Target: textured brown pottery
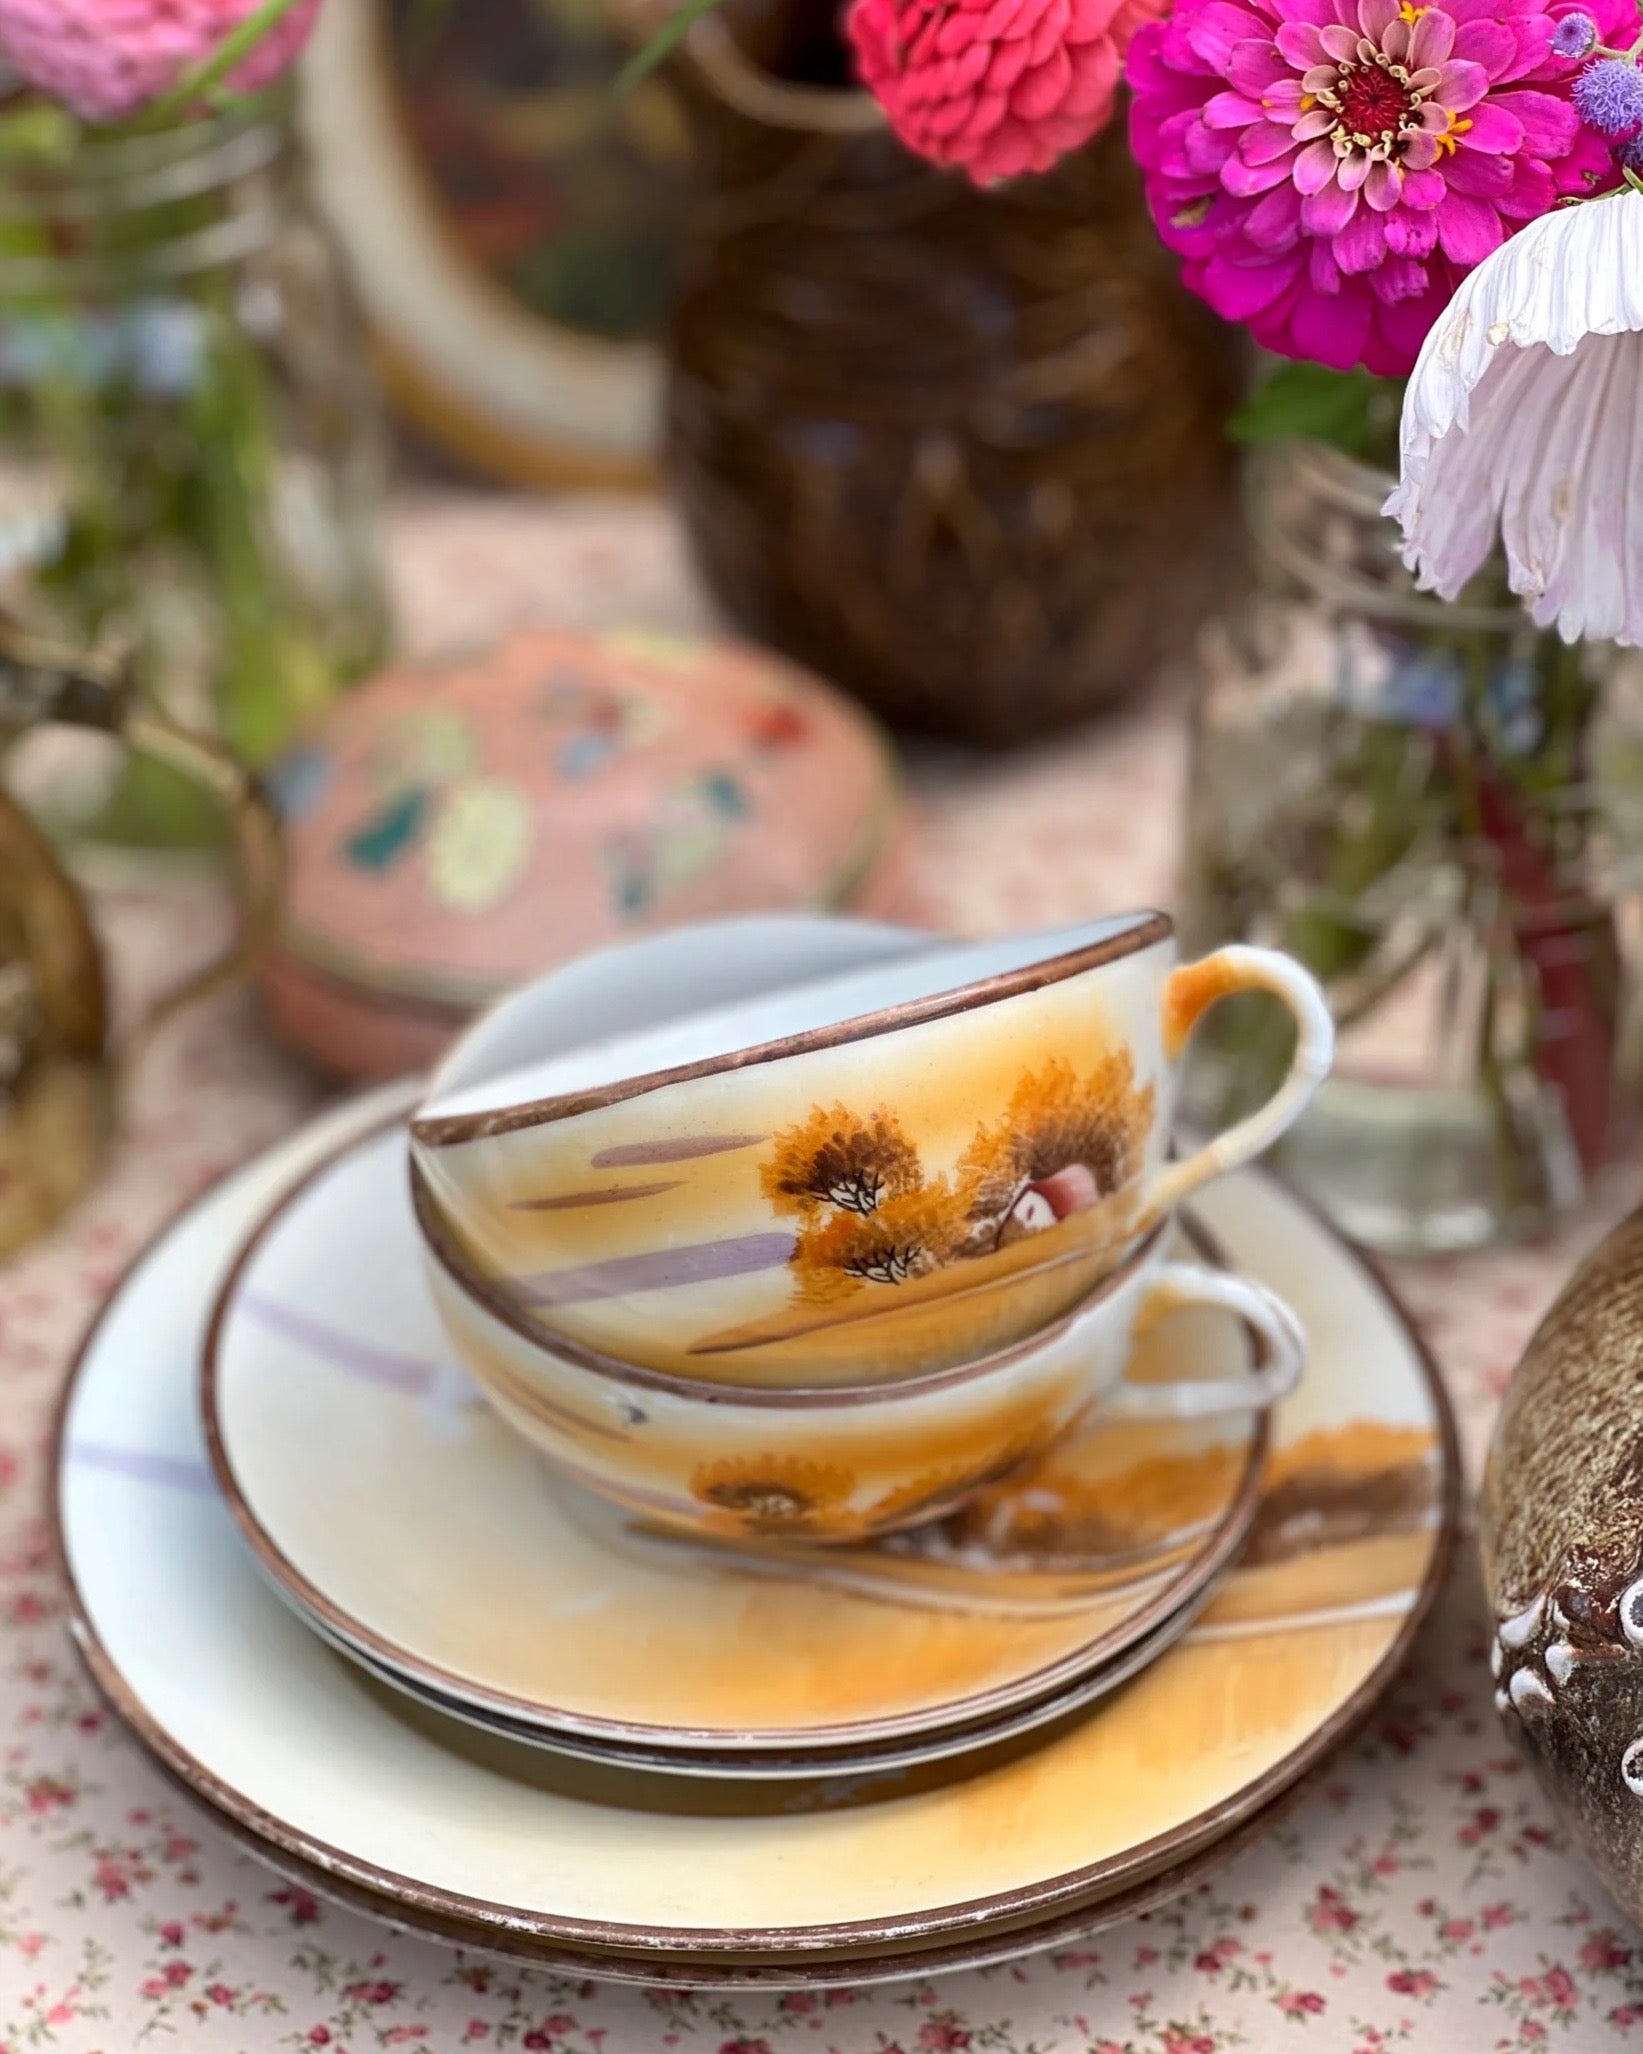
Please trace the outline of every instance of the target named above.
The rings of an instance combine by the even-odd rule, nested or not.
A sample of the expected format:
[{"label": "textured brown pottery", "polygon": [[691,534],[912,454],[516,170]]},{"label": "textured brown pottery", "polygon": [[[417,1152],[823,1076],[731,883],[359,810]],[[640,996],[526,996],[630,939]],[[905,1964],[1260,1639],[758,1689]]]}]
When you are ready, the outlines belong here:
[{"label": "textured brown pottery", "polygon": [[1576,1272],[1535,1336],[1510,1386],[1495,1434],[1479,1508],[1479,1539],[1494,1630],[1492,1650],[1497,1706],[1579,1847],[1628,1916],[1643,1925],[1643,1215],[1641,1210],[1615,1231]]},{"label": "textured brown pottery", "polygon": [[1033,737],[1119,699],[1182,649],[1222,594],[1237,553],[1236,479],[1222,428],[1241,387],[1241,350],[1233,334],[1183,288],[1148,219],[1119,118],[1104,136],[1048,174],[984,192],[905,153],[851,83],[830,0],[733,0],[702,28],[730,64],[703,64],[700,35],[682,69],[696,136],[695,178],[670,341],[666,459],[700,564],[714,592],[738,625],[834,679],[895,725],[995,745]]}]

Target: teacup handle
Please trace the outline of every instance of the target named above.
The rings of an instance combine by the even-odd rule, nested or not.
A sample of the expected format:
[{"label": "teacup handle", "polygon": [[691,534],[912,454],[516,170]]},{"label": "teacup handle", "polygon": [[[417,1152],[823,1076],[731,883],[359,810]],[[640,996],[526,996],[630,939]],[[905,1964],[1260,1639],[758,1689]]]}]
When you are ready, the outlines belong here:
[{"label": "teacup handle", "polygon": [[1137,1334],[1181,1311],[1203,1307],[1226,1310],[1244,1322],[1258,1338],[1260,1359],[1253,1368],[1230,1377],[1185,1380],[1155,1384],[1121,1382],[1100,1406],[1103,1419],[1188,1419],[1267,1406],[1291,1394],[1298,1382],[1305,1364],[1306,1339],[1294,1312],[1274,1292],[1254,1280],[1190,1263],[1164,1262],[1156,1272],[1137,1321]]},{"label": "teacup handle", "polygon": [[66,724],[103,732],[193,778],[216,794],[232,811],[236,830],[238,917],[235,937],[217,957],[155,1000],[114,1052],[114,1063],[125,1070],[162,1022],[246,969],[273,926],[282,874],[282,847],[278,818],[255,776],[221,743],[182,726],[138,697],[132,679],[117,667],[109,671],[25,635],[9,617],[0,612],[0,736],[38,724]]},{"label": "teacup handle", "polygon": [[1130,1232],[1142,1235],[1202,1185],[1259,1156],[1303,1114],[1330,1070],[1336,1033],[1327,1000],[1317,981],[1295,960],[1278,952],[1245,945],[1232,945],[1174,971],[1166,982],[1162,999],[1164,1051],[1171,1063],[1178,1061],[1194,1026],[1209,1009],[1224,998],[1252,991],[1270,992],[1286,1005],[1297,1025],[1295,1054],[1283,1083],[1266,1103],[1184,1160],[1164,1165],[1143,1196],[1139,1216]]}]

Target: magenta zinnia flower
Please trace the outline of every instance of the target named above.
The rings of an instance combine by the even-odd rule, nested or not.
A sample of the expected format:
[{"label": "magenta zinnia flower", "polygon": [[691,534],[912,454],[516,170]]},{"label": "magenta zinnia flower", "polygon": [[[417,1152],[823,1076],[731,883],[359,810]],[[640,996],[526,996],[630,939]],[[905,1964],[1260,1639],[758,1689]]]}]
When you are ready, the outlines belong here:
[{"label": "magenta zinnia flower", "polygon": [[896,134],[908,148],[940,164],[962,167],[977,185],[1044,170],[1104,129],[1114,112],[1123,55],[1136,28],[1163,11],[1164,0],[970,0],[851,0],[844,20],[863,81],[882,105]]},{"label": "magenta zinnia flower", "polygon": [[[0,0],[0,51],[27,83],[60,100],[83,119],[98,121],[120,118],[162,93],[209,57],[256,7],[259,0]],[[253,91],[273,81],[295,58],[311,28],[320,0],[300,0],[260,41],[227,82],[234,91]]]},{"label": "magenta zinnia flower", "polygon": [[[1560,198],[1614,182],[1612,153],[1580,123],[1569,98],[1580,65],[1553,52],[1558,18],[1535,0],[1446,0],[1428,7],[1390,0],[1180,0],[1172,19],[1143,27],[1130,50],[1131,138],[1162,238],[1183,256],[1186,281],[1227,318],[1246,323],[1261,344],[1281,354],[1390,375],[1405,373],[1460,279],[1522,224],[1546,212]],[[1633,0],[1599,0],[1585,8],[1607,44],[1636,33]]]}]

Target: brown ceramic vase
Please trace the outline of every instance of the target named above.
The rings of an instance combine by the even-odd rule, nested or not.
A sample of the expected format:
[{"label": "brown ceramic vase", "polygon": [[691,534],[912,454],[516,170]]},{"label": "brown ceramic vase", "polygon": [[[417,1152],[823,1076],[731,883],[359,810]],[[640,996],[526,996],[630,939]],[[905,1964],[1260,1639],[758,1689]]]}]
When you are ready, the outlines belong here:
[{"label": "brown ceramic vase", "polygon": [[1479,1540],[1494,1630],[1491,1647],[1497,1707],[1581,1850],[1627,1915],[1643,1924],[1643,1321],[1643,1214],[1641,1210],[1619,1227],[1573,1275],[1535,1336],[1509,1388],[1495,1435],[1479,1505]]},{"label": "brown ceramic vase", "polygon": [[738,625],[848,688],[893,725],[995,746],[1030,738],[1117,701],[1183,649],[1224,592],[1238,553],[1234,465],[1222,431],[1243,379],[1238,339],[1183,288],[1149,221],[1119,118],[1102,138],[1046,175],[985,191],[909,156],[851,86],[831,0],[733,0],[705,27],[725,65],[682,64],[696,139],[695,178],[671,331],[665,431],[668,466],[702,572]]}]

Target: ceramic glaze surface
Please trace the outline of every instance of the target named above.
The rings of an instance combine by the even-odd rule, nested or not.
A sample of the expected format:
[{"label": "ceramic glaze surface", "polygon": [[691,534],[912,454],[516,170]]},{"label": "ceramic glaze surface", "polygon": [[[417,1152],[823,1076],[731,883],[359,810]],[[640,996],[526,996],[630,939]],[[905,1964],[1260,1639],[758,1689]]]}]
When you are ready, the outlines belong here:
[{"label": "ceramic glaze surface", "polygon": [[1310,1330],[1319,1369],[1279,1411],[1272,1474],[1246,1561],[1184,1641],[1073,1731],[1028,1757],[948,1789],[798,1816],[652,1815],[566,1790],[527,1786],[454,1756],[390,1713],[263,1584],[205,1470],[193,1371],[215,1275],[283,1181],[383,1111],[371,1106],[334,1117],[232,1181],[163,1240],[117,1294],[85,1356],[65,1415],[59,1513],[82,1645],[147,1744],[268,1847],[288,1847],[413,1917],[459,1915],[467,1930],[618,1946],[658,1961],[712,1945],[750,1955],[973,1930],[979,1919],[1024,1921],[1189,1856],[1270,1801],[1367,1703],[1427,1601],[1453,1504],[1452,1441],[1420,1349],[1366,1269],[1308,1213],[1259,1176],[1244,1174],[1208,1192],[1201,1209],[1231,1261],[1292,1298]]},{"label": "ceramic glaze surface", "polygon": [[490,1078],[600,1042],[628,1036],[654,1026],[660,1013],[692,1011],[706,1004],[728,1004],[781,991],[796,981],[821,979],[898,959],[930,940],[916,930],[865,919],[793,914],[724,919],[670,928],[639,942],[617,943],[589,952],[489,1007],[448,1050],[429,1081],[428,1092],[450,1096],[482,1085]]},{"label": "ceramic glaze surface", "polygon": [[[657,992],[659,1026],[446,1092],[437,1083],[412,1128],[432,1231],[452,1262],[471,1267],[529,1329],[650,1368],[726,1382],[858,1381],[920,1374],[1009,1344],[1067,1313],[1171,1203],[1272,1140],[1301,1111],[1328,1065],[1331,1027],[1313,984],[1282,957],[1243,948],[1177,971],[1168,920],[1141,914],[997,944],[911,944],[904,959],[728,1007]],[[1165,1169],[1178,1061],[1195,1018],[1231,990],[1268,989],[1294,1011],[1301,1029],[1293,1072],[1268,1106],[1187,1163]]]},{"label": "ceramic glaze surface", "polygon": [[383,1074],[389,1064],[429,1060],[476,1009],[522,980],[592,947],[665,924],[742,911],[838,907],[875,890],[899,806],[891,757],[871,721],[824,685],[769,654],[735,644],[637,634],[592,637],[534,629],[479,657],[388,671],[338,704],[273,775],[290,846],[282,932],[263,979],[278,1024],[300,1045],[350,1074]]},{"label": "ceramic glaze surface", "polygon": [[1479,1541],[1495,1628],[1496,1707],[1606,1886],[1633,1920],[1643,1916],[1643,1449],[1643,1215],[1636,1212],[1576,1271],[1530,1343],[1501,1408],[1479,1505]]},{"label": "ceramic glaze surface", "polygon": [[[1089,1410],[1204,1414],[1264,1405],[1292,1390],[1304,1362],[1304,1340],[1288,1307],[1261,1286],[1186,1263],[1165,1263],[1159,1229],[1071,1313],[1027,1342],[936,1375],[856,1386],[731,1390],[570,1358],[517,1331],[435,1255],[422,1263],[429,1294],[456,1353],[500,1414],[580,1481],[633,1511],[686,1532],[743,1539],[772,1536],[837,1543],[888,1533],[944,1515],[1042,1449]],[[1123,1382],[1136,1337],[1144,1331],[1204,1305],[1231,1308],[1250,1325],[1262,1360],[1239,1374],[1142,1388]],[[310,1279],[338,1244],[316,1218],[308,1227]],[[386,1212],[392,1188],[384,1178],[362,1202]],[[398,1246],[402,1269],[416,1246],[413,1233]]]},{"label": "ceramic glaze surface", "polygon": [[[1265,1430],[1249,1411],[1208,1421],[1093,1421],[1026,1472],[1013,1475],[949,1519],[888,1544],[816,1552],[782,1542],[805,1527],[791,1506],[829,1477],[825,1455],[775,1461],[744,1418],[749,1450],[738,1457],[733,1412],[700,1467],[728,1501],[722,1523],[734,1531],[762,1491],[766,1540],[756,1551],[692,1546],[599,1503],[541,1461],[466,1385],[420,1277],[402,1170],[404,1134],[395,1129],[342,1154],[275,1219],[229,1286],[207,1361],[206,1404],[218,1473],[271,1574],[322,1626],[391,1672],[543,1730],[649,1745],[771,1749],[871,1741],[963,1723],[1047,1693],[1113,1655],[1193,1596],[1223,1559],[1250,1515]],[[1143,1342],[1129,1374],[1144,1391],[1245,1373],[1251,1344],[1226,1310],[1182,1313]],[[884,1437],[866,1407],[869,1459]],[[943,1478],[936,1454],[916,1482]]]}]

